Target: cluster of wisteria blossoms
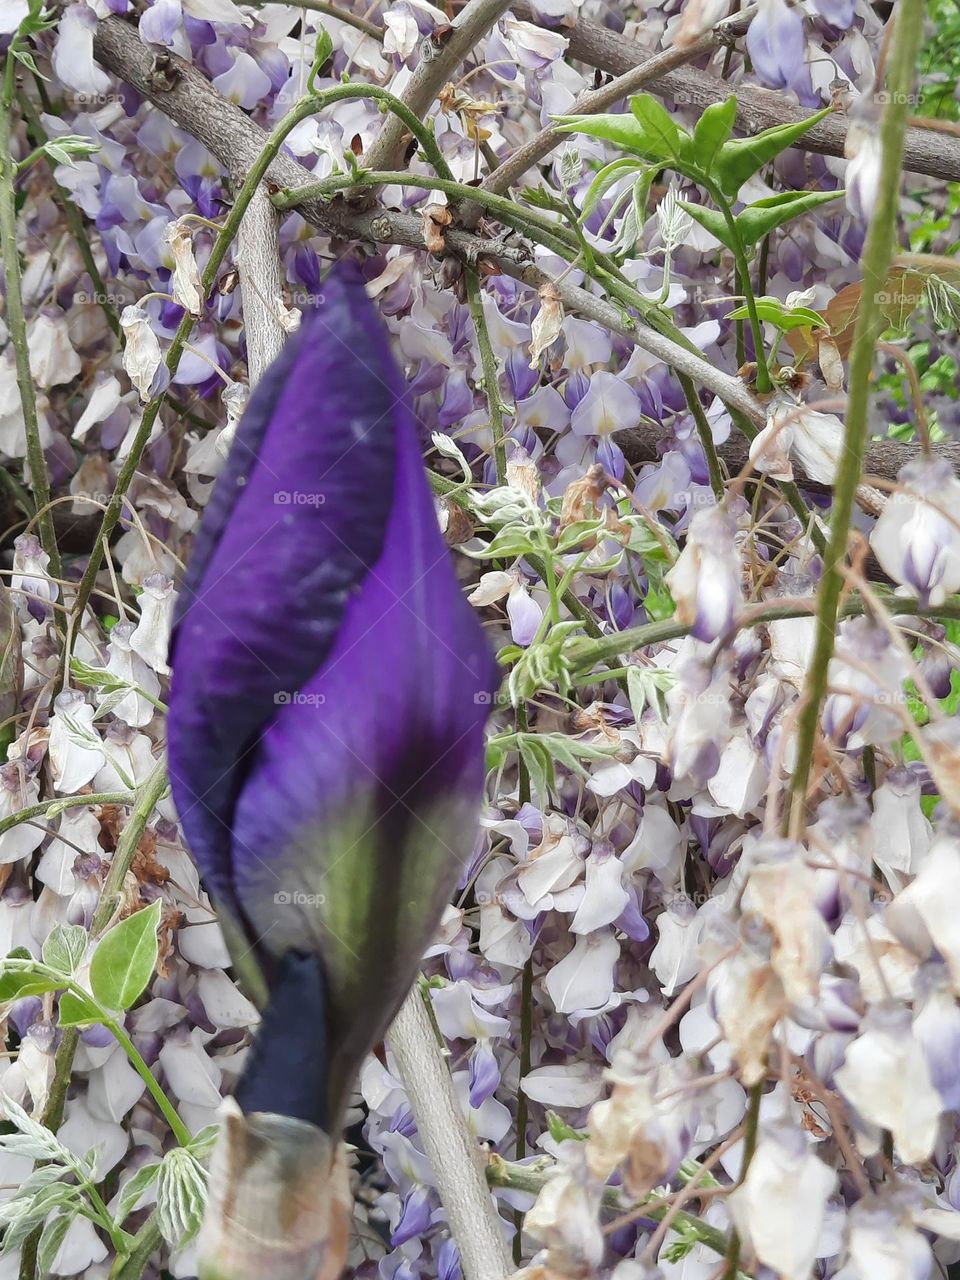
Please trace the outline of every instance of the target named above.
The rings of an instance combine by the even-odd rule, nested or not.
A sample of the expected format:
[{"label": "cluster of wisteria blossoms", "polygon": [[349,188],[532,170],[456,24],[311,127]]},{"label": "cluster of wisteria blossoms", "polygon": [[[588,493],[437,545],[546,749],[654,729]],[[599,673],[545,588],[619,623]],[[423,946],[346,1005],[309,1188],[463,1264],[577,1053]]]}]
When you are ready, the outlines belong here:
[{"label": "cluster of wisteria blossoms", "polygon": [[[485,1175],[505,1250],[476,1268],[413,1115],[412,1092],[388,1041],[366,1060],[346,1119],[352,1223],[347,1274],[384,1280],[496,1280],[515,1267],[524,1278],[927,1280],[960,1261],[960,737],[956,717],[960,572],[957,399],[925,395],[904,352],[908,333],[951,352],[960,315],[955,226],[930,253],[906,253],[908,221],[960,177],[960,139],[914,119],[924,4],[859,0],[644,0],[280,3],[225,0],[81,0],[44,11],[35,0],[0,0],[0,213],[5,305],[0,322],[0,453],[4,534],[0,610],[0,989],[7,1051],[0,1060],[0,1276],[194,1277],[211,1142],[258,1025],[178,822],[165,777],[170,624],[193,536],[258,376],[323,297],[332,262],[355,259],[402,368],[444,534],[466,596],[499,655],[504,684],[489,703],[485,797],[454,897],[422,962],[422,987],[476,1157],[462,1181]],[[266,558],[261,600],[294,597]],[[276,495],[277,514],[315,497],[292,489]]]}]

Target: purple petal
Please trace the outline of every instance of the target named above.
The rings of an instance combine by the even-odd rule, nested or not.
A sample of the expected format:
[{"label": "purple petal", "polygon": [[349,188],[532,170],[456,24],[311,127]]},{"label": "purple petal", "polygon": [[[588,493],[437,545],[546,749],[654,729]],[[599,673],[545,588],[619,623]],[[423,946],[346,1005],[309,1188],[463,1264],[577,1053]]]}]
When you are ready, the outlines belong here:
[{"label": "purple petal", "polygon": [[784,0],[764,0],[747,33],[747,47],[756,72],[769,87],[784,88],[799,75],[804,59],[805,48],[802,17],[799,10],[788,8]]},{"label": "purple petal", "polygon": [[414,426],[383,329],[354,269],[340,269],[323,283],[324,308],[310,315],[256,390],[197,536],[174,640],[169,752],[174,797],[187,838],[221,912],[240,928],[269,982],[288,952],[321,956],[328,1005],[329,1115],[335,1119],[352,1075],[404,996],[472,839],[472,816],[482,787],[482,728],[499,677],[482,631],[464,598],[440,532]]}]

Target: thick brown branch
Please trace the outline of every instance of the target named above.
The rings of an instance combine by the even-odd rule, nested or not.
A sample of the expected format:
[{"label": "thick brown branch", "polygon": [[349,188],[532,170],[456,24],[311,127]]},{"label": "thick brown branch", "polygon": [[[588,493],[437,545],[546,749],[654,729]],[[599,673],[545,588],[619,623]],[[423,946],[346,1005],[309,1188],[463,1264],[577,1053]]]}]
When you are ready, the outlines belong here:
[{"label": "thick brown branch", "polygon": [[[417,116],[425,117],[440,91],[462,62],[510,6],[510,0],[470,0],[441,40],[435,34],[427,38],[421,47],[420,60],[401,95],[404,102]],[[376,170],[386,170],[398,167],[402,160],[404,148],[404,126],[397,116],[390,112],[364,158],[365,167]]]},{"label": "thick brown branch", "polygon": [[[804,118],[811,114],[787,102],[779,92],[742,84],[732,86],[707,72],[684,66],[657,76],[646,85],[650,92],[702,110],[713,103],[726,99],[735,88],[738,104],[737,126],[753,134],[769,127]],[[569,56],[618,77],[639,67],[651,56],[641,45],[588,19],[580,18],[562,33],[569,38]],[[905,170],[952,181],[960,180],[960,139],[918,127],[907,129],[903,161]],[[844,114],[835,113],[812,128],[796,145],[805,150],[833,156],[843,156],[848,124]],[[537,21],[529,0],[513,0],[513,12],[527,21]]]},{"label": "thick brown branch", "polygon": [[[868,485],[873,477],[894,483],[900,470],[906,462],[917,455],[917,445],[885,440],[872,442],[867,445],[864,468],[864,480]],[[661,437],[653,430],[637,429],[618,432],[616,439],[629,463],[636,466],[659,461],[662,453],[660,446]],[[749,442],[735,432],[723,445],[718,446],[718,453],[729,474],[736,475],[747,465]],[[947,458],[956,471],[960,466],[960,443],[943,443],[934,446],[933,451],[936,455]],[[799,465],[793,463],[795,478],[802,488],[824,493],[828,488],[820,483],[810,481]],[[877,423],[877,431],[885,429],[883,424]]]}]

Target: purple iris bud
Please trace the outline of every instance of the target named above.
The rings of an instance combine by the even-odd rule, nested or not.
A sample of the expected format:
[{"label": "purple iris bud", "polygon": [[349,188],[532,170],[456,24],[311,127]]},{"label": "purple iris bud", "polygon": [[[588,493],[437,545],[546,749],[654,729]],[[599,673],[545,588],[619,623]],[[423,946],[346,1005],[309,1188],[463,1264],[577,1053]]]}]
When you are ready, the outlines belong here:
[{"label": "purple iris bud", "polygon": [[[172,642],[173,677],[168,737],[171,785],[183,829],[212,897],[240,979],[263,1010],[262,1026],[236,1095],[243,1121],[279,1148],[298,1124],[305,1145],[318,1130],[337,1138],[348,1093],[363,1057],[382,1035],[407,991],[466,855],[483,785],[483,723],[499,681],[485,635],[462,593],[441,534],[401,376],[357,268],[343,265],[323,282],[324,307],[311,313],[257,386],[203,517],[180,595]],[[226,1223],[200,1246],[225,1245]],[[249,1198],[260,1191],[249,1178],[240,1189]]]}]

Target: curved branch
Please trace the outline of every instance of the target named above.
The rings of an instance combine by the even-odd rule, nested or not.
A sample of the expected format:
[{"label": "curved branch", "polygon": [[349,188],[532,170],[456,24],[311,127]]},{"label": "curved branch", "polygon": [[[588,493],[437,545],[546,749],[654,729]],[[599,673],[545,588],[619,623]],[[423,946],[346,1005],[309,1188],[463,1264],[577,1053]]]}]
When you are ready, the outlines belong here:
[{"label": "curved branch", "polygon": [[[569,40],[568,56],[620,77],[649,61],[651,55],[639,43],[583,17],[562,32]],[[960,138],[912,125],[906,132],[902,165],[906,170],[952,181],[960,181]],[[659,74],[646,85],[652,93],[701,110],[728,97],[734,86],[704,71],[686,67]],[[737,125],[746,132],[755,133],[769,127],[807,118],[812,114],[788,103],[780,92],[738,83],[735,87],[738,102]],[[836,112],[812,128],[795,145],[803,150],[842,158],[848,129],[847,118]],[[530,0],[515,0],[511,8],[517,16],[536,23],[537,18]]]}]

